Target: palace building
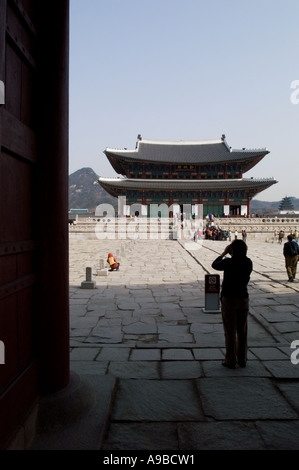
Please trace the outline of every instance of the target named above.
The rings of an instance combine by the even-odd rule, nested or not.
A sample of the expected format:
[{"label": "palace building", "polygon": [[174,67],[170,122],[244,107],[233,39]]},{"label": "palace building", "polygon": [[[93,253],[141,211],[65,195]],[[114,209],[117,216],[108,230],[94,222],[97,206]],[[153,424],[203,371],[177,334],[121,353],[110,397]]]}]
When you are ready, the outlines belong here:
[{"label": "palace building", "polygon": [[215,214],[219,217],[230,216],[250,216],[250,200],[259,193],[278,182],[273,178],[262,179],[248,178],[243,178],[243,174],[247,172],[266,156],[269,152],[266,148],[256,149],[233,149],[228,145],[224,134],[219,140],[195,141],[163,141],[145,140],[139,134],[135,150],[106,148],[104,152],[114,170],[122,176],[115,178],[108,178],[100,177],[98,183],[110,194],[116,197],[123,196],[127,205],[140,206],[139,214],[150,216],[150,206],[165,204],[169,207],[169,213],[182,212],[183,206],[189,206],[192,213],[196,213],[196,206],[201,205],[203,218],[208,214]]}]

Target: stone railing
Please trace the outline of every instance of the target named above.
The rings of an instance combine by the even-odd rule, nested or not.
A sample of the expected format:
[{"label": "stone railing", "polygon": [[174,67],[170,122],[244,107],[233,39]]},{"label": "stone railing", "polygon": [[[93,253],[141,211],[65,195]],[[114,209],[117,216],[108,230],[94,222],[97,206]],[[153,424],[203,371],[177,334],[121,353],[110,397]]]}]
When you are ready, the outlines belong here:
[{"label": "stone railing", "polygon": [[234,232],[237,230],[241,237],[242,230],[246,230],[247,236],[247,240],[254,239],[268,241],[273,241],[275,232],[277,233],[281,230],[287,235],[296,229],[299,230],[299,217],[293,216],[295,217],[274,217],[248,218],[244,217],[236,218],[215,218],[212,223],[223,230],[229,230],[233,236]]},{"label": "stone railing", "polygon": [[[176,223],[173,219],[125,218],[112,218],[108,219],[93,217],[89,218],[83,217],[78,217],[75,224],[69,224],[69,234],[71,238],[90,238],[94,239],[113,238],[138,238],[142,239],[151,238],[155,238],[155,233],[160,238],[166,239],[179,237]],[[214,226],[225,231],[231,231],[232,239],[237,229],[240,238],[242,230],[246,230],[247,236],[247,240],[256,240],[268,242],[275,241],[275,233],[283,230],[286,236],[297,228],[299,231],[299,217],[268,217],[258,218],[235,217],[231,218],[216,218],[212,221]],[[187,220],[185,223],[185,235],[191,238],[199,221]],[[205,228],[207,221],[205,218],[203,221],[203,228]]]},{"label": "stone railing", "polygon": [[[94,218],[77,218],[74,224],[69,224],[69,234],[70,238],[115,239],[146,239],[151,238],[172,239],[177,237],[177,226],[173,219],[161,218],[151,218],[141,217],[136,218],[132,217],[124,218]],[[192,230],[193,228],[189,222],[189,229]],[[190,238],[191,231],[189,235]]]}]

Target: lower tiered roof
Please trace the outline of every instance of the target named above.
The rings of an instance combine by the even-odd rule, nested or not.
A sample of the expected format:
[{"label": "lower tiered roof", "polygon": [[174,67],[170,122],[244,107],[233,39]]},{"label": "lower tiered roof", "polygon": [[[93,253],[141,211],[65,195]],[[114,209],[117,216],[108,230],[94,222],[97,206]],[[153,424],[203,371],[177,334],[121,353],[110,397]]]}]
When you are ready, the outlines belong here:
[{"label": "lower tiered roof", "polygon": [[120,191],[133,190],[163,190],[167,191],[174,190],[194,190],[192,191],[211,190],[215,191],[224,190],[250,190],[257,193],[268,188],[277,182],[274,178],[256,179],[252,178],[232,179],[201,179],[197,180],[177,179],[156,179],[104,178],[99,178],[98,182],[106,191],[112,195],[118,195]]}]

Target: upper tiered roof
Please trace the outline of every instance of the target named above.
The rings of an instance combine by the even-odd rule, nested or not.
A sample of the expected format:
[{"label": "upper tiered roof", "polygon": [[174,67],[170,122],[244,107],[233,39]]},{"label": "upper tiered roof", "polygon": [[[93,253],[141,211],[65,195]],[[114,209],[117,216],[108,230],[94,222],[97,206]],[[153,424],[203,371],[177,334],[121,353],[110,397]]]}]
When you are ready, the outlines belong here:
[{"label": "upper tiered roof", "polygon": [[216,140],[198,141],[166,141],[146,140],[138,136],[135,150],[105,148],[104,152],[109,160],[115,171],[120,174],[125,174],[124,164],[130,162],[137,162],[141,163],[146,162],[153,163],[177,164],[181,163],[186,164],[198,165],[211,164],[235,163],[237,162],[241,164],[242,170],[244,172],[248,171],[270,152],[266,148],[254,149],[233,149],[228,146],[224,134],[220,139]]}]

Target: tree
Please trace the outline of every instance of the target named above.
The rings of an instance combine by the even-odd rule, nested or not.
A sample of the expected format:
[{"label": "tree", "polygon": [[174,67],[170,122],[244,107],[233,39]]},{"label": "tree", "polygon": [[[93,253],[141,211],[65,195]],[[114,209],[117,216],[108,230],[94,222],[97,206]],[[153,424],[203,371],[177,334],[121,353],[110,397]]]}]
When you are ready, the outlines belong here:
[{"label": "tree", "polygon": [[279,208],[280,211],[289,211],[289,210],[293,211],[294,210],[293,201],[292,203],[292,198],[287,196],[283,198],[280,203]]}]

